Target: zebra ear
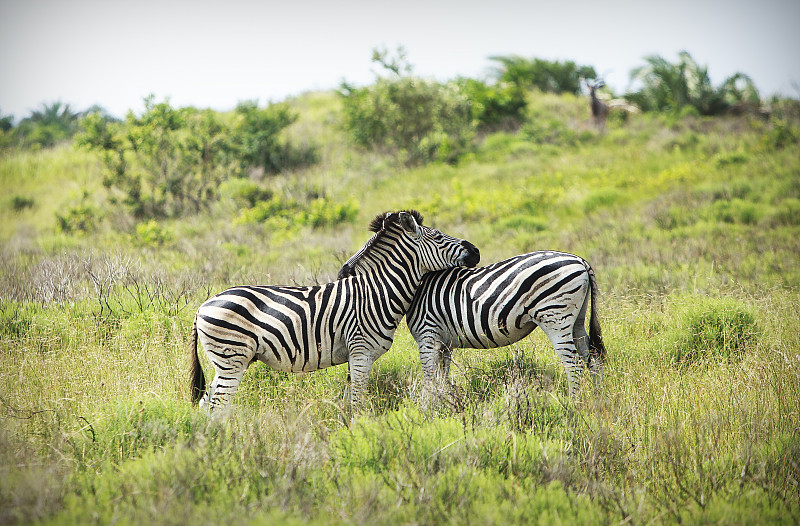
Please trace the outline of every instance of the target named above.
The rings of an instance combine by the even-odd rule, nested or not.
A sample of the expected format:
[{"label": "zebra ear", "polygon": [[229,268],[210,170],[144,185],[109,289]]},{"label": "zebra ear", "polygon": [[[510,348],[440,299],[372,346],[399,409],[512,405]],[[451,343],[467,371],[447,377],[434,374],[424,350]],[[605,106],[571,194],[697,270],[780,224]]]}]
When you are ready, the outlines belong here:
[{"label": "zebra ear", "polygon": [[337,276],[337,280],[340,280],[351,276],[354,275],[352,271],[353,270],[349,263],[345,263],[340,270]]},{"label": "zebra ear", "polygon": [[400,224],[405,231],[410,234],[416,234],[418,230],[418,226],[416,221],[412,214],[405,212],[399,212]]}]

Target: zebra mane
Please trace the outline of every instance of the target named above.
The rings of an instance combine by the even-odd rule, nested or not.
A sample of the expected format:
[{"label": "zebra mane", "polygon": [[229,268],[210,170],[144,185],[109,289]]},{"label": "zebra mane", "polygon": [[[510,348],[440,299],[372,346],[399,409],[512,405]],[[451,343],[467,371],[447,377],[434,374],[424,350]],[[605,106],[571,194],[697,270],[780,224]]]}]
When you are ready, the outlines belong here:
[{"label": "zebra mane", "polygon": [[399,222],[399,216],[400,212],[404,212],[413,216],[418,225],[423,225],[423,217],[421,213],[415,210],[402,210],[404,211],[392,212],[387,212],[379,214],[370,222],[368,229],[375,233],[379,233],[385,229],[386,227]]},{"label": "zebra mane", "polygon": [[347,261],[342,267],[337,275],[337,279],[343,279],[356,274],[355,269],[357,263],[369,255],[374,247],[378,245],[385,236],[386,232],[394,225],[399,225],[401,212],[409,213],[414,218],[418,225],[423,225],[423,218],[422,214],[415,210],[405,210],[394,212],[387,212],[379,214],[370,222],[368,230],[375,233],[360,250]]}]

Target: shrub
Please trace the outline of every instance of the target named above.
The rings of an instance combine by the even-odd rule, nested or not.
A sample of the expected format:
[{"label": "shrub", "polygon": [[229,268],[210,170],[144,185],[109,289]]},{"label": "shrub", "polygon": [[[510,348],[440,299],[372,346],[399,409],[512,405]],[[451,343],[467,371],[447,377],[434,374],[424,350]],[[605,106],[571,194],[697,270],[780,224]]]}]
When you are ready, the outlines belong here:
[{"label": "shrub", "polygon": [[577,95],[581,94],[581,80],[598,77],[592,66],[579,66],[571,61],[564,62],[543,60],[537,58],[531,59],[515,56],[496,56],[489,59],[501,63],[498,76],[501,81],[512,83],[523,89],[536,88],[543,92],[560,93],[571,93]]},{"label": "shrub", "polygon": [[173,237],[171,232],[167,229],[163,227],[156,221],[152,219],[145,223],[139,223],[136,227],[135,241],[139,244],[149,246],[160,246],[172,240]]},{"label": "shrub", "polygon": [[644,111],[669,112],[679,115],[718,115],[727,112],[731,107],[742,104],[758,105],[760,101],[757,89],[750,78],[738,72],[727,79],[716,89],[711,83],[707,67],[699,66],[688,52],[682,51],[676,64],[671,63],[661,56],[653,55],[645,58],[646,65],[636,68],[631,74],[632,80],[637,80],[643,85],[640,90],[626,95],[627,99]]},{"label": "shrub", "polygon": [[30,197],[24,196],[14,196],[12,199],[12,209],[17,212],[21,211],[28,208],[32,208],[34,204],[34,199]]},{"label": "shrub", "polygon": [[117,400],[110,417],[97,426],[95,447],[103,450],[113,462],[119,462],[140,456],[146,452],[172,444],[181,439],[186,440],[191,438],[195,433],[203,428],[206,421],[205,415],[192,410],[190,405],[175,402],[149,401]]},{"label": "shrub", "polygon": [[4,142],[10,145],[15,143],[22,147],[31,148],[45,148],[53,146],[57,143],[71,139],[78,129],[79,113],[73,111],[69,104],[64,104],[60,102],[49,104],[43,104],[41,109],[32,111],[30,116],[21,120],[18,126],[14,128],[7,123],[3,125],[3,131],[9,136]]},{"label": "shrub", "polygon": [[269,201],[275,195],[271,189],[265,188],[257,183],[248,179],[236,179],[230,179],[224,182],[220,187],[220,194],[224,196],[232,199],[241,206],[253,208],[258,202],[265,201]]},{"label": "shrub", "polygon": [[800,140],[800,130],[787,121],[774,118],[770,120],[770,125],[762,137],[761,141],[762,147],[768,150],[781,150],[787,146],[799,144]]},{"label": "shrub", "polygon": [[521,135],[531,141],[538,144],[551,144],[557,146],[572,146],[577,144],[583,140],[584,136],[568,128],[566,124],[559,120],[539,118],[535,116],[522,126]]},{"label": "shrub", "polygon": [[788,198],[781,201],[770,217],[770,222],[774,225],[796,226],[800,224],[800,199],[792,198]]},{"label": "shrub", "polygon": [[716,201],[712,204],[710,212],[711,218],[717,221],[728,223],[755,224],[759,222],[764,213],[762,207],[755,203],[736,198],[729,200],[724,200]]},{"label": "shrub", "polygon": [[532,232],[544,231],[544,230],[548,229],[548,223],[546,218],[522,214],[512,214],[498,220],[498,225],[501,229],[508,230],[520,230]]},{"label": "shrub", "polygon": [[344,83],[339,91],[343,99],[344,127],[358,145],[399,155],[409,165],[422,164],[434,161],[453,162],[471,146],[475,130],[470,102],[455,83],[440,83],[411,76],[400,76],[400,70],[410,71],[410,67],[404,68],[377,52],[372,60],[380,63],[395,76],[389,78],[379,77],[373,85],[362,88],[356,88]]},{"label": "shrub", "polygon": [[734,299],[703,299],[692,303],[678,314],[678,328],[669,334],[672,341],[669,351],[669,357],[672,363],[687,365],[708,361],[725,360],[739,356],[757,341],[760,331],[752,310]]},{"label": "shrub", "polygon": [[359,208],[356,201],[349,201],[341,203],[336,203],[329,199],[322,197],[313,200],[299,216],[299,223],[316,228],[321,228],[338,224],[354,220],[358,212]]},{"label": "shrub", "polygon": [[171,107],[167,101],[157,104],[152,96],[145,99],[145,111],[139,118],[130,112],[124,123],[109,122],[96,115],[88,115],[83,122],[85,131],[78,139],[79,143],[101,153],[106,170],[104,185],[122,195],[120,200],[135,217],[141,219],[178,216],[202,210],[218,197],[219,186],[226,178],[244,176],[251,168],[258,168],[271,173],[281,171],[289,162],[314,160],[313,148],[298,155],[290,145],[279,140],[280,133],[297,119],[286,104],[271,105],[261,110],[254,101],[238,105],[232,123],[210,110]]},{"label": "shrub", "polygon": [[270,199],[256,202],[253,206],[242,211],[236,222],[240,224],[272,222],[272,226],[280,228],[281,225],[294,226],[308,226],[314,228],[322,228],[353,220],[359,211],[358,204],[354,201],[349,201],[338,203],[324,196],[319,196],[312,190],[307,197],[309,201],[305,204],[293,199],[273,195]]},{"label": "shrub", "polygon": [[481,81],[472,79],[461,79],[458,84],[462,92],[470,101],[472,118],[476,121],[479,129],[488,129],[505,126],[517,126],[523,119],[527,104],[524,91],[516,84],[502,82],[494,85],[489,85]]},{"label": "shrub", "polygon": [[357,144],[374,149],[390,151],[401,156],[407,164],[422,164],[434,161],[452,162],[468,149],[474,135],[470,104],[455,84],[442,84],[413,77],[403,77],[395,79],[379,79],[374,85],[359,89],[343,86],[345,128]]},{"label": "shrub", "polygon": [[269,199],[257,202],[251,207],[242,211],[236,222],[239,224],[256,223],[262,223],[272,218],[279,217],[290,218],[300,210],[300,204],[296,201],[292,199],[284,199],[279,196],[274,196]]},{"label": "shrub", "polygon": [[223,128],[212,112],[172,108],[168,102],[158,103],[151,96],[145,99],[145,111],[139,118],[130,112],[123,124],[107,123],[94,116],[88,116],[84,123],[85,132],[79,138],[79,143],[102,153],[107,172],[103,181],[104,185],[122,194],[121,201],[137,219],[179,215],[191,210],[198,211],[214,193],[225,171],[222,167],[227,151]]},{"label": "shrub", "polygon": [[728,166],[744,164],[748,161],[748,156],[744,152],[738,151],[728,152],[717,154],[713,159],[714,164],[719,168],[727,167]]},{"label": "shrub", "polygon": [[259,108],[256,101],[239,103],[235,111],[236,123],[231,131],[231,140],[242,169],[253,168],[263,169],[267,173],[278,173],[286,169],[315,163],[318,159],[316,147],[312,145],[297,147],[280,139],[281,132],[297,120],[298,115],[292,111],[287,103],[271,104],[265,108]]},{"label": "shrub", "polygon": [[99,214],[94,206],[84,203],[70,207],[63,215],[57,212],[56,215],[58,228],[61,232],[68,233],[89,233],[96,230],[99,218]]}]

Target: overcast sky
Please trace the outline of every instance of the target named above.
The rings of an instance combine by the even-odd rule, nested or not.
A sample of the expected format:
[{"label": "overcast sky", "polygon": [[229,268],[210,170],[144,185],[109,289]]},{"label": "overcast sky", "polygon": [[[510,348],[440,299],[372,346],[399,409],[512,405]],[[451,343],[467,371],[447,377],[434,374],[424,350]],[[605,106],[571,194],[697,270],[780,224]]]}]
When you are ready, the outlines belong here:
[{"label": "overcast sky", "polygon": [[491,71],[493,55],[516,55],[554,60],[570,60],[594,67],[618,94],[628,88],[631,69],[644,64],[644,57],[655,53],[675,63],[679,51],[687,50],[699,64],[706,65],[715,86],[737,71],[751,76],[764,97],[776,93],[800,98],[800,0],[706,0],[626,1],[452,0],[354,1],[306,0],[138,1],[93,0],[0,0],[0,112],[22,118],[44,105],[59,101],[81,111],[96,103],[118,116],[143,110],[142,98],[152,93],[160,101],[167,97],[174,106],[196,106],[228,111],[244,100],[257,100],[262,104],[310,91],[335,88],[344,80],[362,85],[373,81],[375,67],[370,61],[372,48],[404,46],[416,74],[445,80],[456,76],[485,77]]}]

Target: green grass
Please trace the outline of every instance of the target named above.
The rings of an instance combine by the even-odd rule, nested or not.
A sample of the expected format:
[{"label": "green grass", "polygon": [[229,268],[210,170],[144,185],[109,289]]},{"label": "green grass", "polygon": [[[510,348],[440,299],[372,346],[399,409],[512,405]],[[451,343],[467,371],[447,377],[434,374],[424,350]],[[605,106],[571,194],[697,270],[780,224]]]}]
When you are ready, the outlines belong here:
[{"label": "green grass", "polygon": [[[355,205],[355,216],[333,226],[242,224],[234,190],[204,215],[139,223],[117,212],[104,195],[98,163],[88,154],[67,146],[35,153],[6,152],[0,162],[0,244],[0,523],[81,524],[94,523],[419,524],[654,523],[786,524],[800,521],[797,460],[800,456],[800,288],[800,165],[796,153],[797,123],[768,124],[746,118],[669,119],[644,114],[610,122],[604,136],[590,131],[585,100],[533,94],[528,121],[518,133],[490,134],[458,164],[403,168],[393,159],[352,148],[338,129],[340,103],[333,94],[307,94],[290,101],[302,115],[288,133],[320,145],[320,164],[257,182],[259,190],[289,201],[321,188],[330,203]],[[369,237],[366,224],[378,211],[417,207],[431,224],[477,244],[487,264],[527,250],[554,249],[577,253],[592,263],[601,289],[599,311],[609,356],[602,386],[593,386],[587,374],[579,399],[568,400],[564,371],[541,331],[506,349],[455,351],[450,390],[433,395],[425,389],[415,343],[402,323],[391,350],[374,365],[365,414],[353,416],[347,407],[346,366],[293,377],[256,364],[248,370],[231,410],[211,418],[189,405],[187,350],[193,310],[210,295],[236,283],[313,283],[333,280],[342,262]],[[83,203],[97,210],[96,229],[90,233],[60,231],[57,215]]]}]

